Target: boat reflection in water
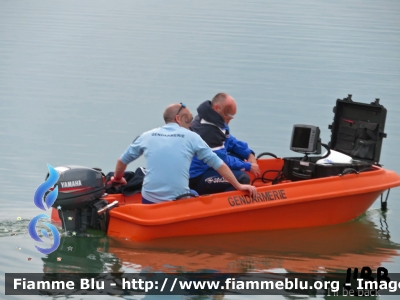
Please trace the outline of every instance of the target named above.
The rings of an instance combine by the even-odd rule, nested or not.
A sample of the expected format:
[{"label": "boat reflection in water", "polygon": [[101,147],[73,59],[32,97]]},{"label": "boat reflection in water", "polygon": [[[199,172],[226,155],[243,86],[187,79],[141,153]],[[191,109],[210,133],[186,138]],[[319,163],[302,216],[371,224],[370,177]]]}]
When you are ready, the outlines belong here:
[{"label": "boat reflection in water", "polygon": [[[333,226],[300,229],[201,236],[178,237],[137,242],[103,236],[92,236],[63,237],[59,249],[44,258],[44,273],[140,273],[163,272],[167,273],[196,272],[249,273],[255,272],[290,273],[339,273],[346,272],[347,268],[361,268],[367,265],[374,271],[384,263],[392,261],[399,253],[400,245],[391,241],[388,227],[385,221],[385,214],[378,210],[370,210],[368,214],[355,221]],[[380,224],[380,228],[376,228],[376,224]],[[61,261],[56,260],[60,257]]]},{"label": "boat reflection in water", "polygon": [[344,272],[349,268],[368,266],[373,270],[399,255],[400,245],[390,241],[389,230],[386,225],[385,216],[380,210],[375,210],[379,215],[382,228],[377,229],[375,224],[367,215],[355,221],[332,226],[299,229],[198,236],[180,237],[137,242],[113,238],[109,238],[109,252],[120,258],[124,265],[136,268],[145,268],[151,271],[165,271],[163,272],[213,270],[223,272],[251,272],[270,271],[276,269],[283,269],[289,272],[313,273],[318,272]]},{"label": "boat reflection in water", "polygon": [[[400,245],[390,241],[389,230],[386,225],[385,214],[379,210],[370,210],[368,214],[378,215],[381,228],[377,228],[370,216],[366,215],[355,221],[332,226],[299,229],[197,236],[179,237],[152,240],[139,242],[103,236],[99,237],[93,236],[62,237],[59,249],[44,258],[44,272],[57,272],[60,267],[65,271],[90,272],[115,272],[121,269],[173,272],[178,271],[196,271],[213,270],[223,272],[253,272],[273,270],[278,268],[291,272],[321,272],[344,271],[348,268],[368,266],[373,270],[392,259],[399,254]],[[57,261],[57,257],[61,257],[61,261]]]}]

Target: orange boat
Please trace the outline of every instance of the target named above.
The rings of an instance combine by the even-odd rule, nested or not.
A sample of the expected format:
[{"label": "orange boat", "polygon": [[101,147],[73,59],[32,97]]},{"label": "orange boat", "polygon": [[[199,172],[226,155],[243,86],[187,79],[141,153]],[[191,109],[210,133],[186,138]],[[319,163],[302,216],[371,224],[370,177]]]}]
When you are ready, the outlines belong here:
[{"label": "orange boat", "polygon": [[[107,235],[128,238],[132,240],[144,240],[164,237],[223,233],[298,228],[338,224],[352,220],[364,213],[380,195],[390,188],[400,186],[400,176],[394,172],[377,166],[373,166],[371,171],[294,182],[290,181],[283,181],[277,184],[270,184],[276,175],[265,176],[264,181],[270,182],[256,181],[252,184],[257,186],[257,198],[251,198],[243,192],[237,191],[208,195],[151,205],[141,204],[141,193],[130,196],[125,196],[121,194],[110,194],[103,197],[109,204],[117,201],[118,206],[109,210]],[[276,158],[257,160],[262,173],[268,170],[279,170],[283,167],[284,159]],[[55,223],[60,220],[56,209],[53,209],[52,219]]]},{"label": "orange boat", "polygon": [[[400,185],[400,177],[395,173],[375,166],[373,171],[298,182],[284,182],[274,185],[270,183],[257,183],[257,198],[251,198],[243,192],[234,191],[152,205],[138,204],[141,198],[139,194],[128,197],[121,195],[109,195],[104,198],[109,202],[118,201],[120,206],[111,210],[107,234],[111,236],[124,237],[134,240],[143,240],[163,237],[253,231],[309,227],[338,224],[352,220],[363,214],[384,191]],[[258,161],[261,171],[282,169],[283,159],[264,159]]]},{"label": "orange boat", "polygon": [[[255,178],[249,173],[253,185],[257,186],[257,196],[253,198],[241,191],[233,191],[150,205],[141,204],[141,193],[132,195],[114,194],[103,195],[105,186],[105,176],[99,170],[81,167],[71,166],[55,168],[60,175],[58,197],[53,207],[63,208],[58,212],[53,210],[52,218],[55,222],[61,216],[65,230],[83,230],[89,226],[100,227],[111,236],[128,238],[132,240],[146,240],[165,237],[285,229],[332,225],[350,221],[364,213],[380,195],[382,200],[382,209],[386,208],[387,198],[383,201],[384,192],[400,185],[400,176],[394,172],[380,167],[378,163],[383,139],[387,135],[383,132],[387,110],[379,103],[379,99],[370,104],[357,103],[348,98],[336,102],[334,123],[330,126],[332,133],[329,147],[321,143],[319,136],[319,127],[309,125],[294,125],[291,142],[291,150],[306,154],[301,158],[277,158],[257,159],[263,177]],[[320,154],[321,145],[329,150],[324,156],[308,157],[308,154]],[[99,224],[92,211],[101,213],[106,212],[100,219]],[[351,161],[337,161],[338,157],[342,160],[350,157]]]}]

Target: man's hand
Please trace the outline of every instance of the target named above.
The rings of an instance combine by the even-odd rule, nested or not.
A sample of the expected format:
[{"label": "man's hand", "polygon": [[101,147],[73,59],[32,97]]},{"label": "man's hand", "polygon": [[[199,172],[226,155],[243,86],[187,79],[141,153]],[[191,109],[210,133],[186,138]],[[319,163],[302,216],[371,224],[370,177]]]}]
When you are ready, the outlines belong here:
[{"label": "man's hand", "polygon": [[114,174],[114,177],[113,175],[108,183],[109,184],[110,184],[113,186],[123,184],[121,185],[126,185],[127,183],[127,182],[123,176],[126,169],[127,165],[122,162],[121,159],[118,159],[117,162]]},{"label": "man's hand", "polygon": [[249,172],[253,174],[256,177],[258,177],[260,174],[261,173],[259,167],[257,163],[251,163],[251,168]]},{"label": "man's hand", "polygon": [[255,187],[251,185],[249,185],[241,184],[239,188],[239,190],[246,191],[248,191],[250,195],[252,198],[257,196],[257,192],[256,187]]},{"label": "man's hand", "polygon": [[120,184],[125,185],[127,184],[127,182],[124,177],[118,178],[117,178],[113,176],[112,176],[109,182],[108,183],[112,185],[116,185]]},{"label": "man's hand", "polygon": [[230,183],[238,190],[247,191],[250,193],[251,197],[255,197],[257,193],[257,192],[255,187],[250,185],[240,184],[237,180],[235,176],[229,168],[225,163],[222,163],[222,164],[217,170],[218,173],[223,177]]}]

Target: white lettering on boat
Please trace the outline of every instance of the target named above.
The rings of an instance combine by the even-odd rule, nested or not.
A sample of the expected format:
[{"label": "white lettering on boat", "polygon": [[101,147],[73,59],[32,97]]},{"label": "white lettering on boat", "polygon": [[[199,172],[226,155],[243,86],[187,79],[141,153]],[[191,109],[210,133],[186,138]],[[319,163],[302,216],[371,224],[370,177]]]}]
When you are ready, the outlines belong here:
[{"label": "white lettering on boat", "polygon": [[209,183],[207,184],[218,183],[229,183],[225,178],[216,176],[211,176],[213,177],[209,177],[205,179],[205,182]]},{"label": "white lettering on boat", "polygon": [[276,200],[287,199],[287,197],[285,193],[285,190],[281,189],[283,190],[274,190],[261,193],[257,193],[257,196],[252,198],[248,195],[237,196],[229,197],[227,198],[228,202],[231,206],[235,206],[244,205],[262,202],[271,201]]},{"label": "white lettering on boat", "polygon": [[70,181],[64,182],[60,182],[62,187],[62,188],[66,188],[73,187],[82,186],[82,184],[80,180],[75,180],[77,181]]}]

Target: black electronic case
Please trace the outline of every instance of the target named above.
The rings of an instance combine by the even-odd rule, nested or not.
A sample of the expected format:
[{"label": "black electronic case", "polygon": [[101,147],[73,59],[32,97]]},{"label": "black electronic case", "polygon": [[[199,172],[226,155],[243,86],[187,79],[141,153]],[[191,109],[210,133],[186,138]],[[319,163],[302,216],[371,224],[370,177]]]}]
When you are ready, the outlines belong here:
[{"label": "black electronic case", "polygon": [[378,164],[380,157],[382,145],[382,140],[387,136],[384,132],[387,110],[380,104],[378,99],[369,104],[366,103],[354,102],[350,95],[346,98],[337,100],[336,105],[333,110],[334,114],[333,123],[327,128],[331,129],[331,139],[328,145],[330,149],[343,153],[352,157],[354,161],[350,164],[315,164],[321,158],[320,156],[308,157],[298,157],[284,158],[284,162],[283,173],[286,178],[293,181],[331,176],[341,174],[347,170],[361,171],[369,169],[372,164]]}]

